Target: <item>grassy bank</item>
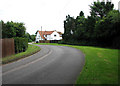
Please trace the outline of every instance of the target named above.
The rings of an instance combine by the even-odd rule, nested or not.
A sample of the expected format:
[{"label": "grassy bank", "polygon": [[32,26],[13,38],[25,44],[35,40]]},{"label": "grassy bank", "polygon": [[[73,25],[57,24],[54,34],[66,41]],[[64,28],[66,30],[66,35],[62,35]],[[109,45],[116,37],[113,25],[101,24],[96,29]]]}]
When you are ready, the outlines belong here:
[{"label": "grassy bank", "polygon": [[86,56],[85,57],[86,60],[85,65],[82,71],[78,77],[77,82],[76,80],[76,84],[118,84],[118,50],[112,49],[99,48],[93,47],[84,47],[86,46],[82,47],[82,46],[80,47],[75,47],[77,48],[84,52]]},{"label": "grassy bank", "polygon": [[6,64],[20,59],[23,58],[24,58],[33,54],[39,51],[40,51],[40,47],[32,45],[28,45],[28,49],[24,52],[19,53],[14,55],[2,58],[2,64]]},{"label": "grassy bank", "polygon": [[85,63],[84,67],[82,71],[78,77],[76,81],[76,84],[118,84],[118,50],[116,49],[111,49],[101,48],[86,46],[79,46],[67,45],[52,43],[39,43],[37,44],[48,45],[56,45],[67,46],[79,49],[80,50],[85,54]]}]

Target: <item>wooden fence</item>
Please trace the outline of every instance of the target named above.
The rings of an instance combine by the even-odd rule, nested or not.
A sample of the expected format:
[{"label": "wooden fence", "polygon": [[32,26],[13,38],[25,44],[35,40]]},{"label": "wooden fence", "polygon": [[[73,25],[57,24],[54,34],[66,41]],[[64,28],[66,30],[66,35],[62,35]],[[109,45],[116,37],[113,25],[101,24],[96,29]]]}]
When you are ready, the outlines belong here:
[{"label": "wooden fence", "polygon": [[[14,49],[14,39],[0,39],[0,45],[2,45],[2,57],[6,57],[6,56],[9,56],[15,54],[15,49]],[[1,42],[2,41],[2,42]],[[1,44],[2,43],[2,44]]]}]

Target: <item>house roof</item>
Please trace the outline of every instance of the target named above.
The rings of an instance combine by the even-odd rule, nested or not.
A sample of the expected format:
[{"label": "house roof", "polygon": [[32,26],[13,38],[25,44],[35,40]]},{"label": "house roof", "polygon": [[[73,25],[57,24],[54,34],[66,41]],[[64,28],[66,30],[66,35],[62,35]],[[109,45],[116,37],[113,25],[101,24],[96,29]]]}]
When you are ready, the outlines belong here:
[{"label": "house roof", "polygon": [[59,33],[61,35],[64,33],[57,31],[57,33]]},{"label": "house roof", "polygon": [[[55,31],[38,31],[40,35],[42,38],[43,39],[45,39],[44,35],[50,35]],[[62,33],[57,31],[55,32],[60,33],[58,34],[62,35]]]}]

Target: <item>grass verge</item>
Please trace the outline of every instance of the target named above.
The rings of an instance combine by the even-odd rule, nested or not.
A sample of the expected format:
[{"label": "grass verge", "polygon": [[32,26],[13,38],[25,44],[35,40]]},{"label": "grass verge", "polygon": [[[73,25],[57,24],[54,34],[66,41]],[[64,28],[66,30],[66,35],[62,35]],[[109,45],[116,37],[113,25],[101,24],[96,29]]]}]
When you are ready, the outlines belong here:
[{"label": "grass verge", "polygon": [[78,77],[76,81],[76,84],[118,84],[118,49],[111,49],[101,48],[86,46],[81,46],[67,45],[52,43],[38,43],[36,44],[45,45],[54,45],[67,46],[79,49],[80,50],[85,54],[85,64],[82,71]]},{"label": "grass verge", "polygon": [[19,53],[14,55],[2,58],[2,64],[6,64],[20,59],[23,58],[24,58],[33,54],[39,51],[40,51],[40,47],[32,45],[28,45],[28,49],[24,52]]}]

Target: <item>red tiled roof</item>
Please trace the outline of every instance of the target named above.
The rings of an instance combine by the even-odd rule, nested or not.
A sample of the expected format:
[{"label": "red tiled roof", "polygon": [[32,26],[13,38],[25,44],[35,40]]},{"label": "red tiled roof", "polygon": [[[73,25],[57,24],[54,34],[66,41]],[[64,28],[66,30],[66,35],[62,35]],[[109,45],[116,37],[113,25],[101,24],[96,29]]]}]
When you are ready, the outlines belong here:
[{"label": "red tiled roof", "polygon": [[50,35],[55,31],[38,31],[40,35],[42,38],[43,39],[45,39],[44,35]]},{"label": "red tiled roof", "polygon": [[[40,35],[42,38],[43,39],[45,39],[44,35],[50,35],[55,31],[38,31]],[[60,33],[58,34],[62,35],[62,33],[57,31],[55,32]]]},{"label": "red tiled roof", "polygon": [[61,35],[64,33],[60,32],[57,31],[57,33],[59,33]]}]

